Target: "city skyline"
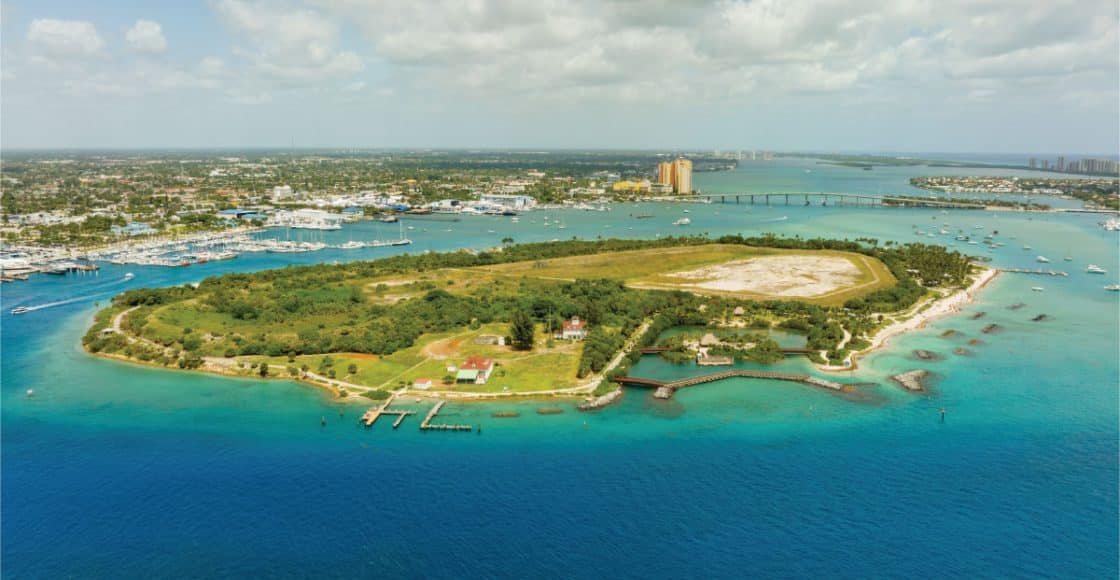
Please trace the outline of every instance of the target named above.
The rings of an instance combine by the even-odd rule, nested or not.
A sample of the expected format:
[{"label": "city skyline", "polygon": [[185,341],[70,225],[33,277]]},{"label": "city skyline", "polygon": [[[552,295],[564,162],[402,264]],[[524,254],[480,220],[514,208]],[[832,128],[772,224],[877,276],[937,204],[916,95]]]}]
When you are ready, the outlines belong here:
[{"label": "city skyline", "polygon": [[[143,7],[111,2],[93,6],[55,0],[3,3],[3,125],[0,142],[5,149],[286,148],[403,148],[731,150],[755,147],[781,151],[960,152],[1114,157],[1118,138],[1117,7],[1112,3],[1055,3],[1025,7],[1009,1],[952,11],[930,2],[904,2],[887,7],[856,1],[824,4],[720,1],[683,8],[667,3],[567,3],[560,5],[481,2],[468,5],[314,1],[273,3],[227,0]],[[682,120],[667,133],[663,119]]]}]

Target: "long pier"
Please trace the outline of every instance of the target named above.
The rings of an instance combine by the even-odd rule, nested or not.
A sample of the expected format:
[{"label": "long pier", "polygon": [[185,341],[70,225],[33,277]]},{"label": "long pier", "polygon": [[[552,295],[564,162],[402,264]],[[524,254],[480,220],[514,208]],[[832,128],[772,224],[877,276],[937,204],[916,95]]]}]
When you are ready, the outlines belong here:
[{"label": "long pier", "polygon": [[997,271],[1005,273],[1013,273],[1037,275],[1056,276],[1067,277],[1069,276],[1068,272],[1062,271],[1038,269],[1016,268],[996,268]]},{"label": "long pier", "polygon": [[752,205],[759,203],[769,206],[779,204],[783,205],[864,206],[927,208],[986,209],[985,203],[952,202],[939,200],[935,198],[925,198],[906,196],[890,196],[831,192],[771,192],[769,193],[734,193],[700,194],[693,195],[686,199],[706,199],[710,202],[741,204],[746,203]]},{"label": "long pier", "polygon": [[438,414],[446,402],[441,400],[434,405],[420,425],[420,429],[425,431],[430,430],[465,431],[470,431],[474,428],[470,425],[442,424],[432,424],[431,422]]},{"label": "long pier", "polygon": [[677,389],[732,378],[757,378],[790,381],[822,387],[837,391],[843,390],[845,385],[799,373],[788,373],[742,369],[729,370],[690,377],[673,381],[662,381],[654,379],[626,376],[615,377],[612,381],[626,386],[652,388],[656,389],[655,397],[665,399],[670,398]]}]

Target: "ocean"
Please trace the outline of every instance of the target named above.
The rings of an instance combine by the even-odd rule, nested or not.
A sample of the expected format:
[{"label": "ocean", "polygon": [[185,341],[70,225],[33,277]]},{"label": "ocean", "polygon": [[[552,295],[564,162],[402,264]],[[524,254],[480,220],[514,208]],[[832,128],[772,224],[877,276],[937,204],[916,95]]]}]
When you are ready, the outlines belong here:
[{"label": "ocean", "polygon": [[[414,246],[298,254],[248,254],[234,260],[182,268],[105,265],[97,275],[43,276],[2,287],[0,298],[0,416],[2,420],[0,575],[6,578],[459,577],[750,576],[911,577],[915,576],[1115,578],[1118,574],[1118,401],[1120,295],[1103,291],[1120,273],[1117,234],[1097,227],[1098,216],[809,206],[793,205],[651,204],[616,206],[612,212],[550,211],[509,218],[463,218],[462,222],[406,221]],[[189,283],[217,274],[313,262],[373,258],[399,252],[491,247],[507,236],[521,242],[575,237],[651,237],[682,233],[760,233],[959,244],[950,236],[925,237],[946,222],[951,232],[999,230],[1007,245],[988,254],[999,267],[1035,267],[1037,254],[1070,273],[1068,279],[1003,274],[960,314],[898,338],[842,380],[874,383],[850,398],[791,383],[740,378],[682,390],[670,402],[654,401],[644,389],[627,390],[621,403],[598,412],[536,415],[540,403],[447,404],[440,418],[483,425],[482,433],[420,432],[411,418],[398,431],[380,422],[370,430],[356,425],[364,407],[341,406],[319,390],[291,382],[238,379],[144,368],[88,356],[78,343],[98,305],[125,288]],[[930,168],[842,168],[801,160],[746,163],[735,172],[696,174],[695,184],[706,192],[820,191],[914,193],[906,181]],[[365,221],[336,232],[272,232],[273,236],[336,242],[396,236],[398,227]],[[929,394],[904,393],[888,376],[917,367],[934,372]],[[697,371],[647,356],[633,373],[665,379]],[[65,303],[13,317],[11,307]],[[565,230],[542,227],[542,214],[562,218]],[[1089,262],[1111,270],[1103,277],[1083,273]],[[915,348],[939,353],[941,361],[918,360]],[[688,208],[692,226],[671,226]],[[790,359],[783,368],[808,370],[804,360]],[[519,418],[492,418],[501,410],[521,411]],[[988,335],[979,330],[992,322],[1003,328]]]}]

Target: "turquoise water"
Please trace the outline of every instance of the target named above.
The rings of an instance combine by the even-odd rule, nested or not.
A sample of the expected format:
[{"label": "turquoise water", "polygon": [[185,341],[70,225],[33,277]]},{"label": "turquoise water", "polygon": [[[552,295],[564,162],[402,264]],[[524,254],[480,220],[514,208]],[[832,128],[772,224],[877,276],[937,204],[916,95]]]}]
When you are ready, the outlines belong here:
[{"label": "turquoise water", "polygon": [[[1099,229],[1093,216],[828,207],[673,204],[616,207],[612,212],[547,212],[563,219],[566,229],[542,228],[540,214],[524,216],[518,225],[501,218],[466,218],[457,223],[411,222],[412,248],[250,255],[228,262],[174,269],[106,266],[97,276],[41,277],[2,288],[2,573],[4,577],[481,576],[581,577],[678,575],[985,576],[1117,577],[1118,295],[1101,290],[1120,273],[1117,235]],[[628,390],[620,404],[598,412],[538,416],[535,403],[448,404],[447,419],[484,425],[482,434],[420,433],[411,420],[395,432],[387,423],[366,431],[355,424],[362,409],[341,407],[319,391],[290,382],[242,380],[148,369],[89,357],[77,345],[96,304],[127,287],[192,282],[213,274],[299,263],[367,258],[398,252],[493,246],[507,235],[521,241],[577,237],[650,237],[680,232],[671,224],[686,208],[697,232],[880,238],[955,244],[951,236],[917,237],[913,226],[999,232],[1009,245],[989,253],[997,266],[1034,267],[1036,254],[1048,255],[1070,278],[1002,275],[964,313],[895,340],[844,382],[870,382],[850,398],[787,383],[740,379],[683,390],[670,402],[653,401],[645,390]],[[910,174],[784,163],[696,177],[703,189],[774,191],[781,181],[792,191],[886,191],[904,187]],[[890,384],[888,375],[915,367],[936,373],[930,395],[914,396]],[[396,235],[396,228],[365,222],[338,232],[308,234],[330,242]],[[634,371],[644,376],[679,377],[696,371],[647,356]],[[76,299],[82,299],[17,317],[9,309]],[[911,352],[919,347],[944,356],[937,362],[918,361]],[[1105,277],[1082,273],[1088,262],[1110,269]],[[521,410],[517,419],[492,419],[496,410]],[[790,369],[809,369],[802,358],[782,363]],[[993,321],[1004,329],[985,335],[979,329]],[[630,219],[629,213],[654,213],[652,219]]]}]

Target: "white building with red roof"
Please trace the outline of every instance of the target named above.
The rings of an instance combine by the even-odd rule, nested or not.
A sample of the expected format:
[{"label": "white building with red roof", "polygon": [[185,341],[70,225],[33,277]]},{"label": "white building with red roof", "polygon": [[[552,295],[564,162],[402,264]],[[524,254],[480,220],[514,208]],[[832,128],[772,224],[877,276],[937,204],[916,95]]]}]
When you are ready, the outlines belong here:
[{"label": "white building with red roof", "polygon": [[563,322],[560,338],[566,340],[581,340],[586,338],[588,331],[588,324],[574,315],[571,319]]},{"label": "white building with red roof", "polygon": [[478,356],[469,356],[459,368],[456,377],[456,382],[462,383],[485,384],[494,369],[495,361],[489,358]]}]

